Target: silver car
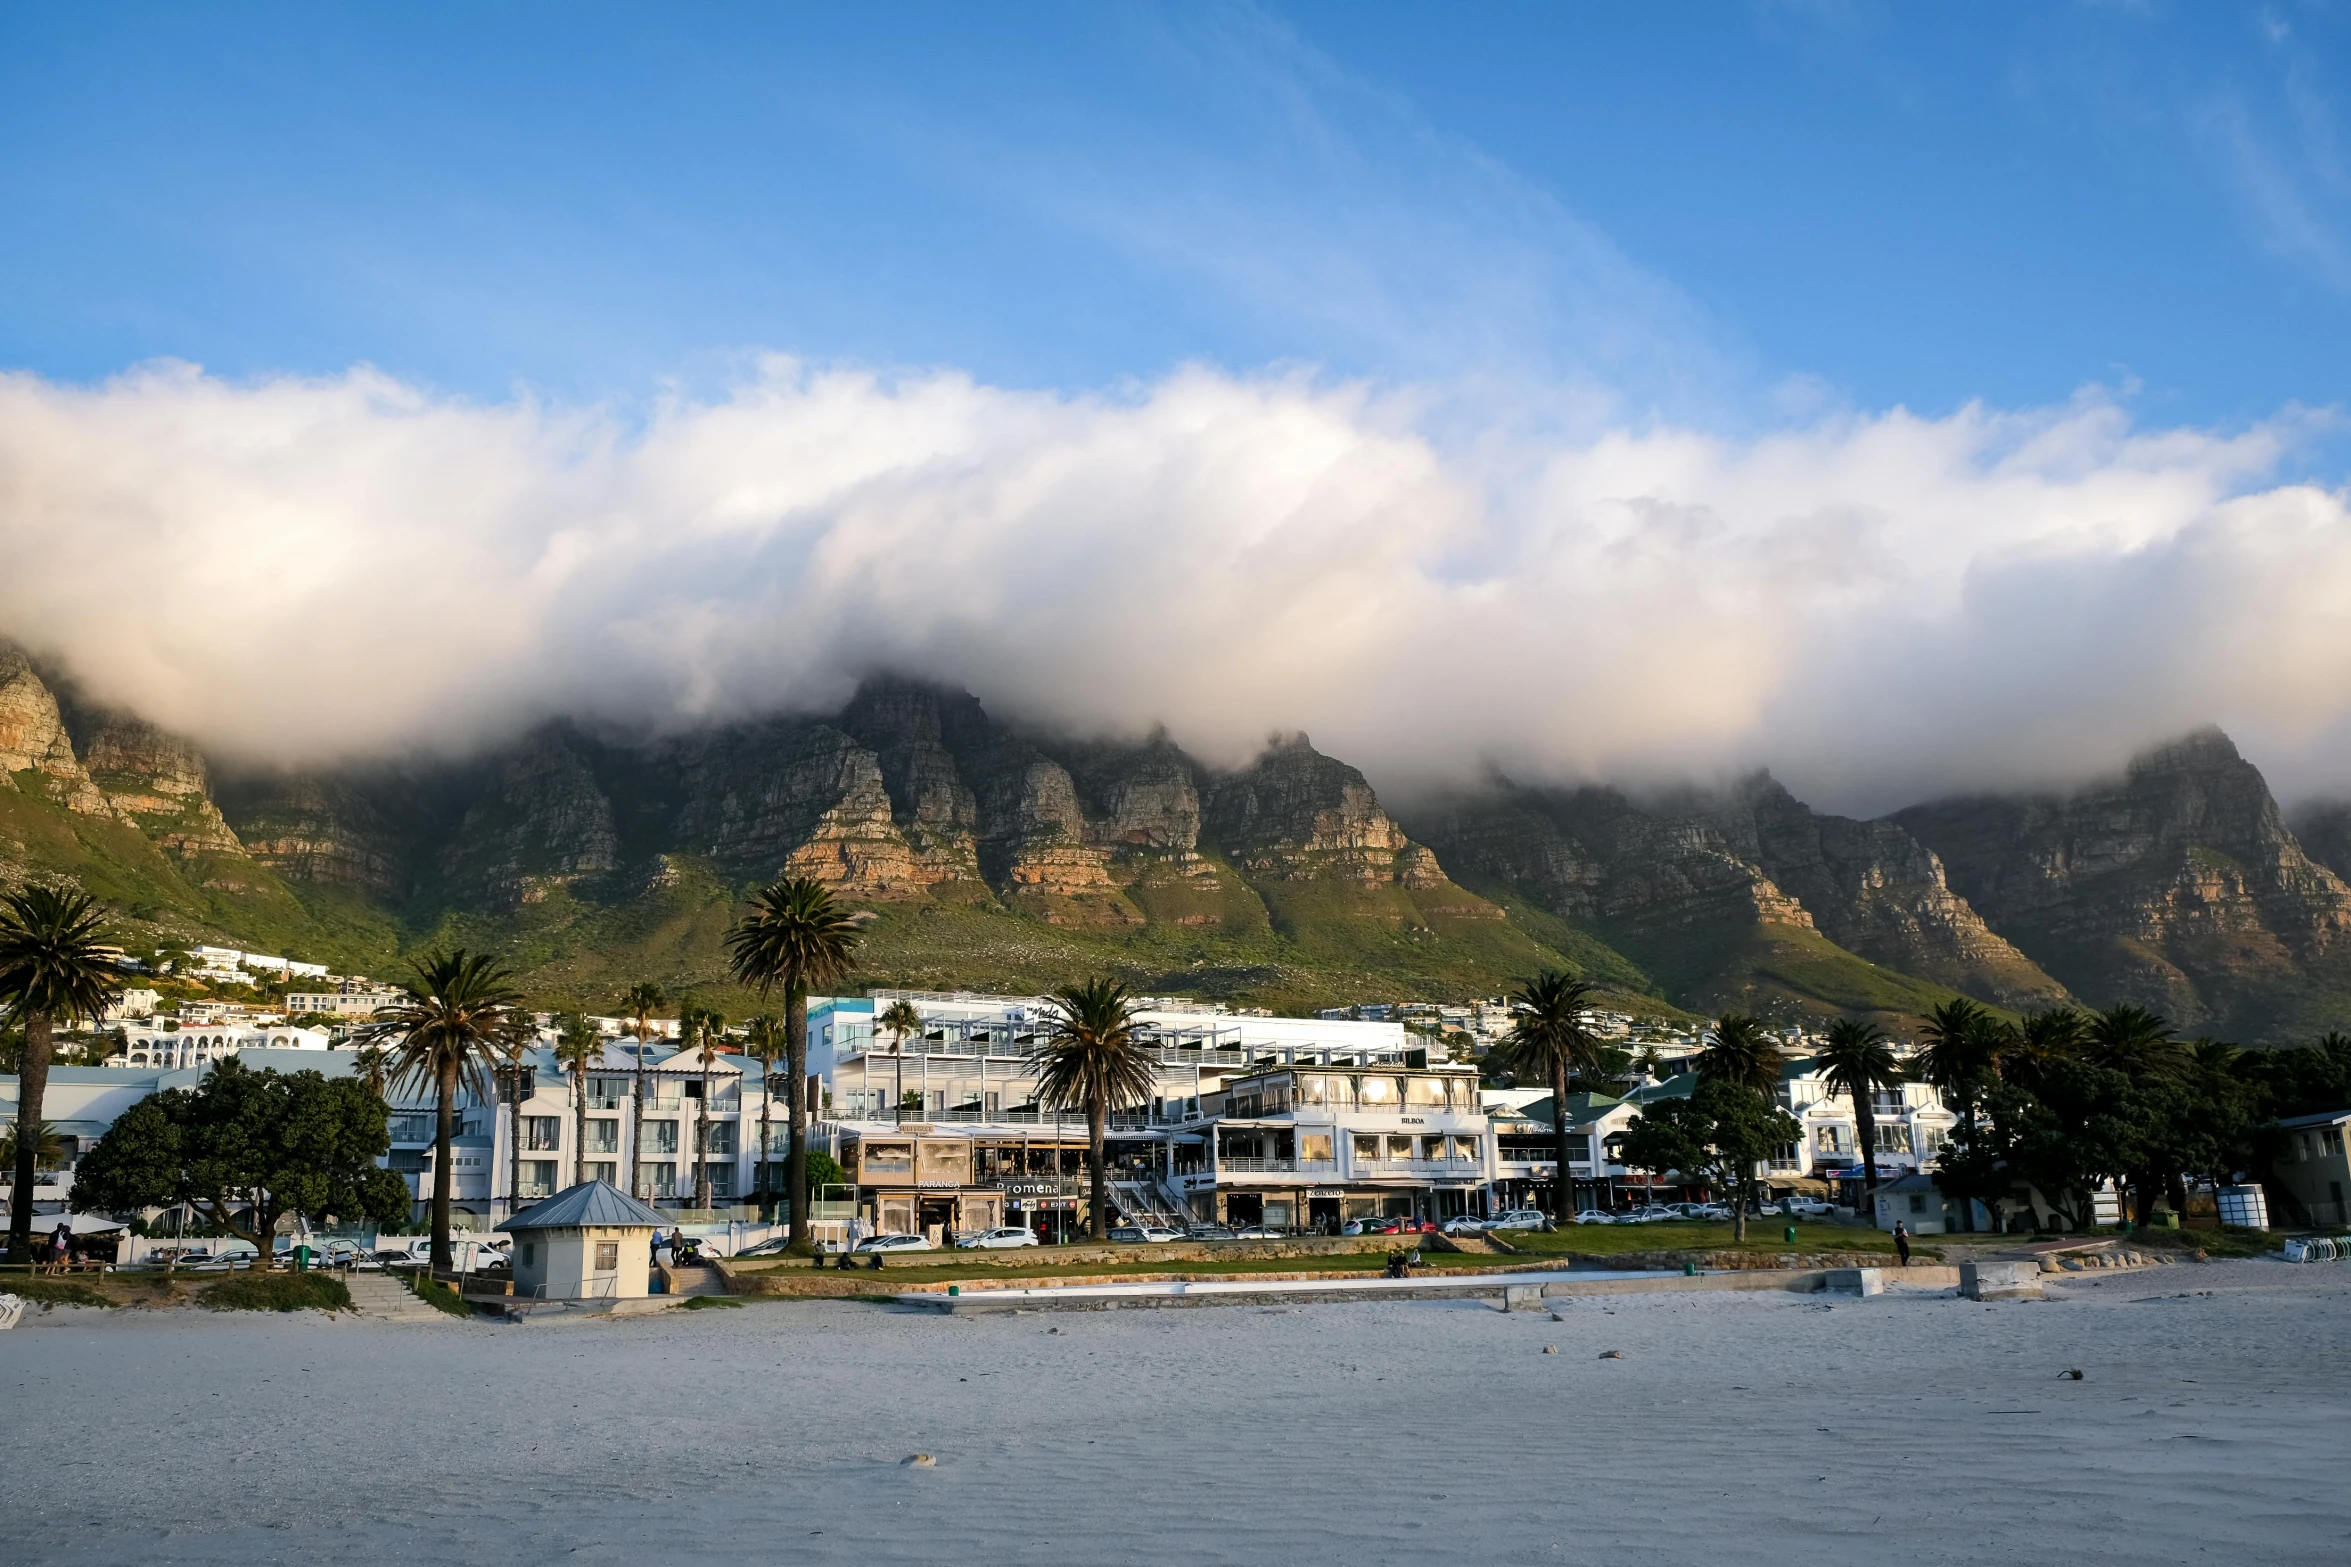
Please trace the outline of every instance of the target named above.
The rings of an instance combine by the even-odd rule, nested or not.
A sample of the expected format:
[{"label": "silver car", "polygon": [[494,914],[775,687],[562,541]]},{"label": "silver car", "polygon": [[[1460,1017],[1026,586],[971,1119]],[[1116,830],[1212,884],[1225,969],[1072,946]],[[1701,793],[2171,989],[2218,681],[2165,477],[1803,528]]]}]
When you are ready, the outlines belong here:
[{"label": "silver car", "polygon": [[987,1231],[970,1233],[958,1237],[954,1244],[959,1249],[1009,1249],[1038,1246],[1040,1242],[1034,1232],[1022,1227],[1002,1227]]}]

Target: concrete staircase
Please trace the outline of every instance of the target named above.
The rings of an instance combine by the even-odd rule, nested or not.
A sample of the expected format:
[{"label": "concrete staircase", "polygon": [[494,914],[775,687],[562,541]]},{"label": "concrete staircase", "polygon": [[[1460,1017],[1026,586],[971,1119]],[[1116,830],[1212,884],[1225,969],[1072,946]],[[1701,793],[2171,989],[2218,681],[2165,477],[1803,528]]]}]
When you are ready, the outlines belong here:
[{"label": "concrete staircase", "polygon": [[717,1269],[708,1265],[677,1267],[661,1262],[659,1268],[668,1286],[668,1293],[679,1296],[712,1295],[725,1295],[730,1292],[727,1282]]},{"label": "concrete staircase", "polygon": [[357,1313],[363,1317],[375,1320],[406,1321],[452,1321],[457,1320],[420,1299],[396,1276],[382,1272],[354,1270],[343,1276]]}]

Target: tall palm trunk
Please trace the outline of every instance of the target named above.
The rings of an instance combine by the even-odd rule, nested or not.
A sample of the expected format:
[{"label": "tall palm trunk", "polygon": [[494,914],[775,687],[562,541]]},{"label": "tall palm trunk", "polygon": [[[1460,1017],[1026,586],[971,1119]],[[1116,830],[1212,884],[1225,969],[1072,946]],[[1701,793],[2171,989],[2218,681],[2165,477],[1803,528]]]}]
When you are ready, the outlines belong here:
[{"label": "tall palm trunk", "polygon": [[1855,1088],[1852,1093],[1856,1119],[1857,1139],[1864,1169],[1864,1193],[1857,1209],[1869,1204],[1869,1218],[1874,1216],[1874,1194],[1878,1181],[1876,1159],[1876,1142],[1872,1088]]},{"label": "tall palm trunk", "polygon": [[522,1146],[522,1069],[519,1064],[509,1068],[507,1081],[509,1141],[509,1190],[508,1199],[509,1217],[520,1208],[520,1174]]},{"label": "tall palm trunk", "polygon": [[33,1205],[39,1135],[43,1120],[46,1087],[53,1051],[53,1017],[45,1009],[26,1013],[24,1046],[20,1066],[8,1255],[16,1263],[32,1262]]},{"label": "tall palm trunk", "polygon": [[794,984],[786,992],[787,1059],[790,1076],[787,1089],[788,1144],[785,1194],[790,1205],[788,1247],[794,1255],[807,1255],[812,1247],[807,1191],[805,1098],[808,1051],[808,995],[805,986]]},{"label": "tall palm trunk", "polygon": [[1572,1214],[1572,1175],[1567,1097],[1568,1075],[1564,1058],[1555,1060],[1553,1078],[1555,1155],[1554,1224],[1565,1226]]},{"label": "tall palm trunk", "polygon": [[583,1183],[585,1179],[585,1134],[587,1099],[585,1062],[574,1069],[575,1134],[574,1139],[574,1185]]},{"label": "tall palm trunk", "polygon": [[630,1149],[628,1163],[628,1192],[641,1200],[648,1195],[643,1186],[641,1164],[646,1086],[645,1058],[647,1021],[640,1015],[634,1055],[635,1059]]},{"label": "tall palm trunk", "polygon": [[454,1186],[453,1145],[455,1102],[458,1084],[458,1066],[453,1060],[444,1064],[437,1076],[437,1108],[435,1146],[436,1182],[432,1200],[430,1265],[435,1271],[452,1268],[451,1207]]},{"label": "tall palm trunk", "polygon": [[701,1041],[702,1077],[695,1138],[695,1158],[694,1205],[696,1209],[706,1211],[711,1207],[711,1192],[708,1169],[708,1144],[713,1080],[711,1072],[711,1042],[705,1032]]},{"label": "tall palm trunk", "polygon": [[[768,1216],[772,1221],[773,1197],[772,1142],[770,1128],[770,1111],[772,1103],[772,1058],[764,1063],[761,1100],[759,1155],[757,1165],[759,1185]],[[764,1048],[772,1050],[772,1036],[768,1036],[770,1041]]]},{"label": "tall palm trunk", "polygon": [[1088,1112],[1092,1235],[1096,1241],[1107,1241],[1109,1232],[1106,1157],[1107,1101],[1097,1094],[1088,1100]]}]

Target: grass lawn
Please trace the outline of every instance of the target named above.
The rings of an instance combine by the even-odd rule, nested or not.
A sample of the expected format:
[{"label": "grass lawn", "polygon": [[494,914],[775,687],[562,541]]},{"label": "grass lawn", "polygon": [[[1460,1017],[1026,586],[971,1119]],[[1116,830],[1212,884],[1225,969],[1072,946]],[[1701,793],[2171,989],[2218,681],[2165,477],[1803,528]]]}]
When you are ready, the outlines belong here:
[{"label": "grass lawn", "polygon": [[[1868,1227],[1795,1220],[1796,1240],[1792,1248],[1782,1234],[1790,1220],[1779,1218],[1750,1220],[1746,1242],[1734,1242],[1732,1224],[1718,1221],[1672,1221],[1639,1225],[1571,1225],[1550,1233],[1527,1231],[1504,1232],[1499,1239],[1524,1254],[1538,1257],[1572,1253],[1607,1256],[1656,1251],[1841,1252],[1894,1252],[1891,1234]],[[1924,1243],[1914,1245],[1914,1255],[1932,1257],[1939,1253]]]},{"label": "grass lawn", "polygon": [[[1375,1252],[1314,1255],[1290,1258],[1125,1260],[1104,1262],[1043,1258],[1031,1265],[993,1266],[946,1258],[926,1264],[893,1257],[877,1275],[862,1268],[853,1271],[857,1278],[875,1280],[877,1289],[888,1288],[892,1281],[902,1284],[1059,1277],[1187,1274],[1243,1276],[1261,1274],[1381,1272],[1389,1252]],[[1427,1250],[1422,1254],[1429,1268],[1446,1271],[1496,1271],[1513,1265],[1509,1258],[1454,1255]],[[747,1279],[770,1271],[793,1277],[804,1276],[806,1269],[742,1270]]]}]

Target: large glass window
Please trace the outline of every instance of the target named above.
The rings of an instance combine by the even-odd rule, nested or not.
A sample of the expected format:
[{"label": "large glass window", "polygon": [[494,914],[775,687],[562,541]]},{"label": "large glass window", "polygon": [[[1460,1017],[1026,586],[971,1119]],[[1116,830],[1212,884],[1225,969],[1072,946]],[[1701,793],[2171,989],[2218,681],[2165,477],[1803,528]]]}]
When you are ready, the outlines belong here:
[{"label": "large glass window", "polygon": [[1302,1161],[1326,1163],[1333,1162],[1333,1136],[1327,1133],[1304,1133],[1299,1138],[1300,1157]]},{"label": "large glass window", "polygon": [[1298,1102],[1303,1105],[1320,1107],[1343,1102],[1346,1079],[1315,1075],[1305,1075],[1298,1079]]},{"label": "large glass window", "polygon": [[1393,1106],[1401,1102],[1397,1078],[1382,1076],[1367,1076],[1357,1080],[1357,1102],[1366,1107]]},{"label": "large glass window", "polygon": [[648,1120],[643,1124],[644,1136],[644,1153],[675,1154],[678,1150],[678,1124],[676,1120]]},{"label": "large glass window", "polygon": [[1354,1158],[1359,1161],[1367,1160],[1376,1161],[1381,1157],[1381,1138],[1376,1135],[1364,1134],[1354,1134],[1352,1141]]},{"label": "large glass window", "polygon": [[722,1154],[731,1155],[737,1152],[737,1123],[714,1120],[708,1127],[708,1139],[706,1151],[711,1154]]},{"label": "large glass window", "polygon": [[911,1176],[913,1172],[913,1146],[909,1143],[870,1143],[864,1146],[862,1162],[866,1176]]},{"label": "large glass window", "polygon": [[586,1152],[593,1154],[606,1154],[617,1153],[619,1146],[619,1121],[615,1119],[592,1119],[586,1122]]},{"label": "large glass window", "polygon": [[1444,1079],[1436,1077],[1413,1077],[1405,1080],[1407,1087],[1407,1103],[1415,1105],[1442,1106],[1448,1103],[1447,1084]]},{"label": "large glass window", "polygon": [[586,1179],[608,1183],[617,1183],[617,1164],[612,1161],[590,1161],[585,1165]]},{"label": "large glass window", "polygon": [[543,1197],[552,1195],[557,1177],[558,1160],[525,1160],[520,1162],[519,1181],[520,1194],[525,1197]]},{"label": "large glass window", "polygon": [[596,1272],[616,1272],[619,1265],[619,1243],[614,1241],[600,1241],[595,1244],[593,1267]]},{"label": "large glass window", "polygon": [[675,1166],[667,1162],[648,1162],[640,1165],[641,1196],[666,1197],[675,1195]]},{"label": "large glass window", "polygon": [[1387,1155],[1389,1159],[1408,1161],[1413,1157],[1415,1139],[1408,1135],[1393,1135],[1386,1139]]},{"label": "large glass window", "polygon": [[555,1116],[528,1116],[523,1118],[524,1147],[526,1151],[558,1151],[561,1146],[562,1118]]}]

